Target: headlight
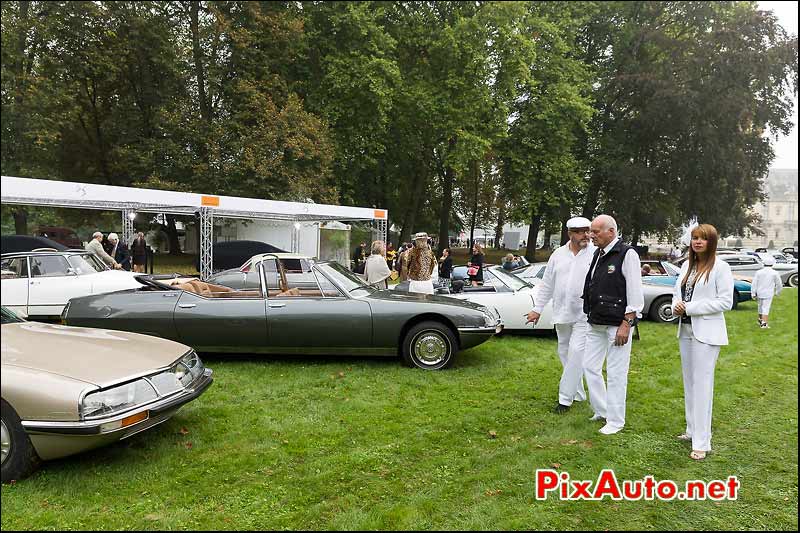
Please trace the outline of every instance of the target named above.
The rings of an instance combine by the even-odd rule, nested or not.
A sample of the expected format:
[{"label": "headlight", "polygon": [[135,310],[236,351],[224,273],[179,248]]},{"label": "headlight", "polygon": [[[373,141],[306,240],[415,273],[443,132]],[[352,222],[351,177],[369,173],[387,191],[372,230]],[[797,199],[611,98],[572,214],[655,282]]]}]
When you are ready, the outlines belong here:
[{"label": "headlight", "polygon": [[204,370],[204,366],[196,352],[193,350],[183,356],[176,366],[174,368],[174,374],[180,383],[185,387],[189,386],[196,379],[203,375]]},{"label": "headlight", "polygon": [[106,390],[90,393],[84,397],[82,405],[82,415],[84,419],[94,418],[128,410],[139,405],[153,401],[158,397],[152,385],[144,379],[139,380]]},{"label": "headlight", "polygon": [[484,312],[485,326],[488,327],[492,327],[496,326],[500,317],[499,312],[495,308],[491,307],[485,307],[481,310]]}]

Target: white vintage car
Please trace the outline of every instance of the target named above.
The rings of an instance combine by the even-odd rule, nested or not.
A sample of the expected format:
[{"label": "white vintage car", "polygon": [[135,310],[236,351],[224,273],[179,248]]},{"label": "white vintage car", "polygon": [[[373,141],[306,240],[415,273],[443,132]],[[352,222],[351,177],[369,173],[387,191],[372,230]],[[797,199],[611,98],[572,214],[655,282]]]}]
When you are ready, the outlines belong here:
[{"label": "white vintage car", "polygon": [[454,268],[452,278],[451,290],[448,296],[473,302],[497,310],[503,323],[503,329],[507,331],[554,330],[552,319],[552,306],[549,302],[545,307],[536,325],[526,324],[526,316],[533,308],[538,287],[495,265],[484,267],[483,276],[484,280],[483,285],[476,287],[470,287],[467,281],[461,289],[461,285],[466,277],[466,266],[458,266]]},{"label": "white vintage car", "polygon": [[40,318],[59,317],[70,298],[137,288],[142,286],[134,279],[137,274],[127,271],[110,269],[92,253],[77,250],[64,252],[48,251],[38,251],[3,254],[0,263],[2,278],[0,282],[2,305],[23,317]]}]

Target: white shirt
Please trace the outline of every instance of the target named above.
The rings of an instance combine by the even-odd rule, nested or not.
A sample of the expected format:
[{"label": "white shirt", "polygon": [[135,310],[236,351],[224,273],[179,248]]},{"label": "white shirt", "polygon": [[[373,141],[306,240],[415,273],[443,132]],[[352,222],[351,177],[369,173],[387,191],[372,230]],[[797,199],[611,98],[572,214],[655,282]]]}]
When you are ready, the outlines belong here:
[{"label": "white shirt", "polygon": [[[637,318],[641,318],[641,312],[644,307],[644,300],[642,283],[641,278],[641,263],[638,255],[634,249],[629,249],[624,258],[622,268],[622,272],[626,282],[626,296],[627,304],[625,314],[632,313],[636,313]],[[618,236],[609,244],[603,248],[604,255],[609,253],[619,240]],[[593,270],[592,275],[595,275]]]},{"label": "white shirt", "polygon": [[772,267],[764,267],[757,272],[753,279],[751,293],[754,298],[771,298],[777,295],[782,290],[783,284],[779,275]]},{"label": "white shirt", "polygon": [[580,250],[578,254],[573,254],[568,242],[553,252],[548,261],[542,283],[538,287],[538,292],[535,299],[534,311],[541,314],[546,304],[552,299],[553,303],[553,324],[568,324],[587,320],[583,307],[582,295],[586,276],[589,270],[596,247],[590,242],[587,247]]}]

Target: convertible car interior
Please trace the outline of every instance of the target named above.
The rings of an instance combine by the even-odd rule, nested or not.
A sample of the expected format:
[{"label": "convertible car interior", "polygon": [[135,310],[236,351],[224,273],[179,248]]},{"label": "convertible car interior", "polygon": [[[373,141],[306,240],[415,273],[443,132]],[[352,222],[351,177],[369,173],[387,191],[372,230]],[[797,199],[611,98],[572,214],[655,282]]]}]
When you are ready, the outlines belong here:
[{"label": "convertible car interior", "polygon": [[[236,290],[226,286],[204,282],[196,278],[176,278],[169,280],[163,280],[154,283],[163,289],[177,289],[193,293],[206,298],[263,298],[262,290]],[[269,288],[268,293],[269,298],[302,297],[322,298],[326,296],[330,298],[331,294],[323,294],[320,290],[294,287],[289,287],[286,281],[282,279],[281,288]]]}]

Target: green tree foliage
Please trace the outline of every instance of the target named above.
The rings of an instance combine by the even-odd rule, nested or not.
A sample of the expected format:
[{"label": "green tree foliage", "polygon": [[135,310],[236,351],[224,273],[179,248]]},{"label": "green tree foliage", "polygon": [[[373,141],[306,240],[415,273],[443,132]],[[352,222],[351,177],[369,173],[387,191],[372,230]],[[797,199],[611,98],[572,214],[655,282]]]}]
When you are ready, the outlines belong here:
[{"label": "green tree foliage", "polygon": [[[534,244],[539,227],[554,235],[569,215],[609,212],[618,218],[625,236],[635,241],[647,233],[668,233],[692,215],[713,223],[724,233],[758,228],[750,207],[763,197],[763,179],[774,154],[763,132],[788,133],[792,98],[797,91],[797,37],[787,36],[771,14],[759,11],[755,2],[433,2],[270,2],[170,0],[145,2],[23,1],[2,2],[2,174],[185,190],[275,199],[342,203],[387,208],[403,239],[422,229],[438,235],[443,246],[450,232],[511,221],[532,224],[527,241]],[[24,208],[13,211],[17,231],[26,230]]]}]

